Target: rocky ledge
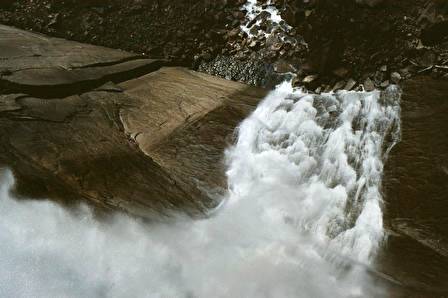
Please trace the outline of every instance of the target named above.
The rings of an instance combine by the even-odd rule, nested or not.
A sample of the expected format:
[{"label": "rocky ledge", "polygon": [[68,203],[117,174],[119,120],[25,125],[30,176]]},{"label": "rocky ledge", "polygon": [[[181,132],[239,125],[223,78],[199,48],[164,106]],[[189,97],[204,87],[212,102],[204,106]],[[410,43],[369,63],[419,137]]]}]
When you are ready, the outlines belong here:
[{"label": "rocky ledge", "polygon": [[265,94],[265,90],[213,77],[182,68],[162,67],[165,61],[148,59],[126,52],[43,36],[0,25],[0,165],[12,168],[17,178],[17,192],[25,196],[51,198],[69,203],[80,198],[106,209],[120,209],[135,215],[150,217],[153,212],[181,209],[194,214],[214,205],[213,196],[221,193],[226,186],[224,173],[223,150],[231,143],[234,128],[256,105]]},{"label": "rocky ledge", "polygon": [[175,0],[170,1],[150,0],[61,0],[2,0],[0,4],[0,23],[67,39],[140,53],[144,53],[153,58],[171,59],[178,64],[191,65],[195,56],[208,57],[213,57],[225,43],[224,36],[228,28],[239,25],[235,18],[245,18],[238,8],[244,2],[240,0],[222,0],[218,1],[202,0],[193,1]]},{"label": "rocky ledge", "polygon": [[[232,29],[226,36],[228,42],[222,52],[229,57],[220,54],[211,61],[201,61],[199,70],[229,78],[246,81],[246,77],[256,78],[257,72],[273,77],[286,73],[295,74],[295,83],[317,93],[339,90],[386,88],[390,84],[399,82],[420,74],[430,75],[435,78],[448,78],[448,4],[444,1],[429,0],[405,1],[370,0],[344,1],[309,0],[301,1],[280,0],[278,1],[249,1],[242,9],[248,14],[245,22],[239,27]],[[231,58],[231,65],[242,65],[238,68],[234,67],[229,68],[221,67]],[[251,83],[264,85],[267,81],[259,80]],[[252,64],[258,67],[244,67]]]},{"label": "rocky ledge", "polygon": [[275,84],[284,73],[295,73],[297,83],[315,92],[361,88],[383,88],[390,84],[421,74],[430,75],[436,78],[448,77],[448,4],[443,0],[269,0],[248,1],[244,0],[194,1],[120,0],[81,1],[37,0],[9,0],[0,4],[0,23],[11,25],[69,39],[128,50],[155,58],[169,59],[174,63],[230,79],[265,86]]}]

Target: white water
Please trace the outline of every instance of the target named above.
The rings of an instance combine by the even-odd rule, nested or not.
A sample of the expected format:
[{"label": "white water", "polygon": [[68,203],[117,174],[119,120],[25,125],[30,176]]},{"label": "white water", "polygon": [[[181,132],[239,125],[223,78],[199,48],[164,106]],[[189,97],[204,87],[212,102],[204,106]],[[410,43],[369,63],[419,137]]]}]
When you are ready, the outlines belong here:
[{"label": "white water", "polygon": [[[261,12],[266,11],[270,13],[270,19],[273,24],[279,24],[282,20],[280,13],[277,8],[273,5],[271,5],[271,0],[268,0],[266,4],[267,6],[264,8],[256,2],[258,0],[248,0],[242,9],[246,10],[246,14],[247,22],[245,25],[241,26],[241,30],[247,33],[249,37],[255,37],[251,33],[248,24],[256,18]],[[262,22],[259,20],[254,24],[258,25]],[[260,32],[266,36],[270,35],[263,32]]]},{"label": "white water", "polygon": [[177,219],[168,224],[146,225],[120,214],[108,223],[97,222],[85,207],[72,214],[51,202],[17,201],[8,194],[14,179],[8,171],[1,177],[0,198],[0,297],[281,297],[362,297],[378,294],[365,271],[366,267],[373,266],[375,254],[383,237],[380,188],[384,155],[394,142],[384,142],[388,134],[399,140],[399,94],[392,87],[382,99],[379,92],[342,92],[335,95],[309,95],[293,90],[288,83],[283,83],[260,104],[254,113],[240,125],[237,144],[227,151],[229,192],[220,208],[213,217],[203,220]]}]

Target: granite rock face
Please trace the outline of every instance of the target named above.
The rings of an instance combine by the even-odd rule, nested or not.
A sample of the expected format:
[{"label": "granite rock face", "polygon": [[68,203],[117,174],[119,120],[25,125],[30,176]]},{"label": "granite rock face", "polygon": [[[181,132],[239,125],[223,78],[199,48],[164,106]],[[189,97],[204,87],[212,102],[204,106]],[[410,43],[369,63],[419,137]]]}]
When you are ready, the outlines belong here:
[{"label": "granite rock face", "polygon": [[402,139],[391,152],[385,167],[384,187],[385,199],[384,210],[385,226],[393,232],[389,234],[380,262],[382,269],[404,285],[416,289],[426,289],[428,293],[408,293],[405,297],[444,297],[448,292],[446,281],[448,277],[448,223],[446,215],[448,210],[448,92],[448,84],[446,80],[439,80],[426,76],[420,76],[402,83],[403,92],[401,105],[402,111]]},{"label": "granite rock face", "polygon": [[193,214],[213,205],[213,194],[222,193],[226,186],[224,172],[223,151],[230,143],[235,126],[251,111],[265,94],[264,90],[194,72],[183,68],[161,67],[164,61],[148,59],[125,52],[52,38],[2,26],[0,30],[0,68],[2,72],[0,79],[0,164],[12,168],[18,180],[17,192],[34,197],[62,199],[67,202],[81,198],[107,209],[120,209],[139,216],[150,217],[155,212],[162,212],[172,209],[182,209]]},{"label": "granite rock face", "polygon": [[0,25],[0,55],[1,59],[0,68],[0,86],[4,92],[22,92],[49,97],[72,94],[92,89],[110,81],[119,81],[152,71],[161,67],[163,61],[147,59],[143,56],[117,50],[83,44],[56,38],[50,38],[45,36],[24,31],[10,27]]}]

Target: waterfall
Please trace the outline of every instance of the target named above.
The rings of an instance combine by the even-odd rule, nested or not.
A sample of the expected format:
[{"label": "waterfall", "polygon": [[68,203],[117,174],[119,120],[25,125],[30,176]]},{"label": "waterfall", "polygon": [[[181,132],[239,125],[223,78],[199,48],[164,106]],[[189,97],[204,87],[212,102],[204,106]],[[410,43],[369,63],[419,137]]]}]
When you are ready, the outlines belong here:
[{"label": "waterfall", "polygon": [[[345,91],[316,95],[293,87],[286,81],[274,89],[238,128],[236,144],[226,150],[228,190],[218,208],[206,219],[191,219],[177,214],[170,222],[146,224],[119,213],[106,222],[98,222],[86,206],[69,211],[50,201],[17,200],[10,193],[15,181],[10,171],[0,173],[0,297],[258,297],[364,297],[384,295],[383,289],[374,284],[368,272],[375,266],[375,257],[384,237],[381,187],[384,163],[390,150],[400,139],[400,91],[394,85],[383,91],[363,92]],[[259,16],[263,11],[279,32],[287,32],[290,27],[282,20],[279,12],[270,1],[263,7],[255,0],[248,0],[243,9],[247,11],[247,23],[240,28],[252,38],[273,33],[259,31]]]},{"label": "waterfall", "polygon": [[8,171],[1,176],[0,194],[0,297],[357,297],[364,297],[378,294],[379,289],[371,285],[366,270],[374,265],[374,257],[383,237],[381,205],[381,180],[384,161],[389,150],[399,138],[399,92],[394,86],[383,92],[339,92],[334,94],[312,95],[292,88],[290,84],[284,82],[268,95],[238,129],[237,143],[226,151],[229,191],[219,208],[208,219],[194,220],[180,216],[169,223],[147,225],[123,215],[117,215],[108,222],[98,222],[86,207],[70,212],[49,201],[18,201],[8,192],[15,181]]},{"label": "waterfall", "polygon": [[249,199],[253,207],[260,210],[259,218],[267,218],[266,226],[272,226],[271,220],[277,224],[284,222],[299,230],[310,234],[319,242],[365,263],[370,261],[383,237],[381,185],[384,161],[391,148],[400,140],[400,110],[398,89],[393,85],[381,95],[380,91],[368,92],[355,92],[341,91],[335,94],[310,95],[294,89],[286,81],[269,95],[240,127],[238,142],[228,153],[229,163],[228,175],[231,194],[229,198],[231,203]]}]

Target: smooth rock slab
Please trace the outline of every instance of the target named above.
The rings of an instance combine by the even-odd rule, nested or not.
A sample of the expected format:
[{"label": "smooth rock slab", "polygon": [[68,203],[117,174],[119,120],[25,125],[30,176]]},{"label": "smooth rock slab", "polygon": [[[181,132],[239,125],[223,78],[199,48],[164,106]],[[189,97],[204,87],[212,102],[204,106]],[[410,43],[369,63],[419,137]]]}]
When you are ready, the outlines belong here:
[{"label": "smooth rock slab", "polygon": [[97,90],[58,99],[45,99],[28,96],[18,96],[13,101],[9,95],[0,97],[0,107],[6,106],[0,113],[0,163],[13,169],[18,179],[18,191],[28,196],[70,200],[82,198],[106,208],[121,209],[136,215],[150,217],[155,212],[163,212],[173,209],[186,210],[193,213],[214,205],[208,195],[224,192],[226,185],[223,160],[225,148],[231,144],[234,129],[256,105],[257,101],[264,96],[266,91],[182,69],[164,68],[147,76],[120,84],[117,89],[123,88],[124,92]]},{"label": "smooth rock slab", "polygon": [[264,97],[266,91],[181,68],[163,68],[158,71],[143,77],[120,84],[126,94],[132,98],[136,99],[138,103],[131,107],[122,109],[120,115],[126,134],[135,140],[141,150],[163,168],[167,170],[184,188],[190,189],[192,184],[203,192],[215,194],[222,192],[226,185],[224,174],[225,167],[223,160],[225,148],[231,145],[234,129],[256,106],[260,98]]},{"label": "smooth rock slab", "polygon": [[0,166],[12,167],[17,179],[17,192],[28,197],[51,198],[70,203],[83,199],[105,209],[119,209],[138,216],[151,217],[155,213],[167,212],[174,209],[196,214],[215,204],[212,198],[224,192],[226,187],[223,158],[225,148],[230,145],[234,129],[265,95],[266,91],[181,68],[160,68],[164,61],[152,60],[129,53],[40,35],[0,25]]},{"label": "smooth rock slab", "polygon": [[161,67],[163,61],[147,59],[143,56],[122,51],[78,43],[61,39],[48,37],[10,27],[0,25],[0,88],[5,89],[25,91],[30,94],[48,97],[56,97],[61,94],[66,95],[85,91],[109,81],[120,81],[153,71]]},{"label": "smooth rock slab", "polygon": [[163,68],[157,71],[162,62],[143,58],[129,53],[39,35],[0,25],[0,165],[11,167],[17,178],[17,192],[28,197],[51,198],[70,203],[83,199],[105,209],[119,209],[138,216],[151,217],[156,213],[180,210],[196,214],[215,204],[212,198],[224,192],[226,187],[223,158],[225,148],[230,145],[234,129],[265,95],[266,91],[180,68]]}]

